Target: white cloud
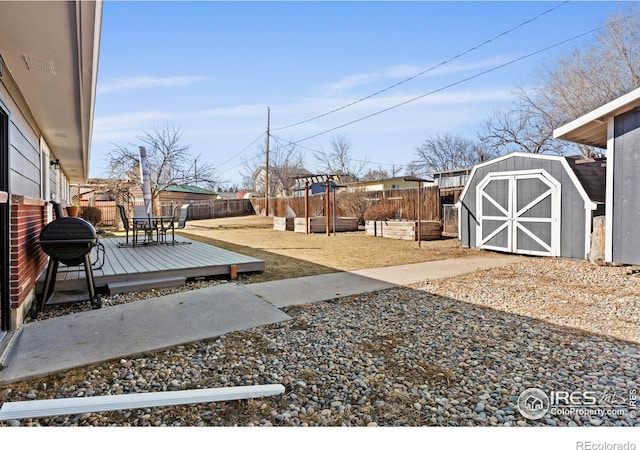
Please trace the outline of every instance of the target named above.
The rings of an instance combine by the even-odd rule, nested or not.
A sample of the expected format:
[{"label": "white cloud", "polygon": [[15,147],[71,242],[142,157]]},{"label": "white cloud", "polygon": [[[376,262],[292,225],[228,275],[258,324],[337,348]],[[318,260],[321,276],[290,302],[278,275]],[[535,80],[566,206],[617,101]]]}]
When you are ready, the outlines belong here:
[{"label": "white cloud", "polygon": [[139,90],[152,89],[162,87],[175,87],[186,86],[208,79],[204,77],[191,76],[156,77],[145,76],[138,76],[140,77],[122,78],[102,83],[98,82],[97,90],[98,94],[102,94],[135,90]]},{"label": "white cloud", "polygon": [[427,67],[421,67],[413,65],[399,65],[387,67],[378,72],[364,73],[348,75],[336,81],[322,85],[321,89],[326,96],[330,96],[343,94],[354,88],[378,82],[387,80],[389,86],[414,77],[417,79],[424,77],[433,77],[473,71],[481,71],[507,63],[513,59],[514,55],[501,55],[489,58],[466,63],[459,63],[454,61],[431,69],[434,65]]}]

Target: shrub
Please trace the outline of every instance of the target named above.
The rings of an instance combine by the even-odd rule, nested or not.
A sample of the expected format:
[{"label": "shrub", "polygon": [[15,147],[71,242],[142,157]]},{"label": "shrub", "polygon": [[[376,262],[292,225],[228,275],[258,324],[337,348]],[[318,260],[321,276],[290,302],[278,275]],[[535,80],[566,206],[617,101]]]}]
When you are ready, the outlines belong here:
[{"label": "shrub", "polygon": [[80,217],[86,220],[95,226],[101,222],[101,211],[98,207],[88,206],[86,207],[82,207],[80,213]]},{"label": "shrub", "polygon": [[365,211],[364,216],[364,220],[389,220],[395,218],[396,214],[396,209],[392,203],[386,202],[381,202],[370,207]]}]

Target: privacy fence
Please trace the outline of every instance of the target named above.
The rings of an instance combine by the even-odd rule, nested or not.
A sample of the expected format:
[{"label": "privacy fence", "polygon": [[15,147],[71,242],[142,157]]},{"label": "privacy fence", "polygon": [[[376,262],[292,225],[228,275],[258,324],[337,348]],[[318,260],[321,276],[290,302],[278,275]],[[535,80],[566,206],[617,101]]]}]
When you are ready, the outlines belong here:
[{"label": "privacy fence", "polygon": [[[329,203],[332,210],[334,207],[339,217],[362,217],[367,209],[373,205],[382,202],[390,203],[396,212],[396,218],[412,220],[418,218],[418,208],[421,207],[420,215],[423,220],[439,221],[441,217],[440,208],[440,196],[438,187],[426,187],[421,189],[421,198],[418,198],[419,188],[396,189],[381,191],[338,192],[335,196],[331,193]],[[281,197],[269,199],[269,216],[282,217],[305,217],[305,196],[299,196],[295,197]],[[326,205],[325,194],[309,195],[309,213],[311,217],[325,215],[325,209]],[[252,198],[251,202],[256,213],[264,215],[266,202],[264,198]]]},{"label": "privacy fence", "polygon": [[[195,201],[185,201],[192,206],[188,210],[187,220],[191,220],[238,216],[254,214],[253,208],[249,199],[215,199],[217,200]],[[119,220],[115,201],[95,201],[93,207],[100,209],[100,225],[105,226],[118,226]],[[177,202],[160,202],[160,215],[170,215],[175,205],[184,204]]]},{"label": "privacy fence", "polygon": [[[330,195],[330,208],[335,210],[338,217],[362,217],[368,208],[382,202],[392,205],[398,219],[415,220],[418,216],[418,208],[421,208],[420,215],[423,220],[440,221],[442,217],[439,191],[437,187],[426,187],[421,189],[420,199],[418,188],[398,189],[379,191],[342,192]],[[192,220],[239,216],[253,214],[265,214],[265,198],[253,198],[251,199],[223,199],[200,201],[187,201],[191,206],[188,211],[188,220]],[[269,216],[282,217],[305,217],[305,196],[269,198]],[[100,224],[104,226],[117,226],[119,219],[116,208],[116,201],[97,201],[92,205],[100,210]],[[325,215],[326,200],[324,194],[309,195],[309,213],[311,217]],[[174,202],[161,202],[161,215],[170,215],[174,205],[182,203]]]}]

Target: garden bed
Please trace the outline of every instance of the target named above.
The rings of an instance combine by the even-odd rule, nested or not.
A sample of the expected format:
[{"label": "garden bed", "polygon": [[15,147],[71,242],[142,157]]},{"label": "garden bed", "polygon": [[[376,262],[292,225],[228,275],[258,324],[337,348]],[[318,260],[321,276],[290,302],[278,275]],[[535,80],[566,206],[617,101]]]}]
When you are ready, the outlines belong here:
[{"label": "garden bed", "polygon": [[[371,220],[365,222],[365,232],[367,235],[397,239],[418,241],[418,222],[407,220],[387,220],[375,221]],[[420,232],[421,240],[437,240],[442,238],[442,228],[439,221],[421,221]]]},{"label": "garden bed", "polygon": [[[358,231],[358,218],[337,217],[330,219],[329,230],[333,233],[335,225],[335,232]],[[309,217],[309,233],[322,233],[326,232],[326,217],[324,216]],[[294,232],[306,233],[306,221],[304,217],[294,219]]]},{"label": "garden bed", "polygon": [[273,217],[273,229],[279,231],[294,231],[294,217]]}]

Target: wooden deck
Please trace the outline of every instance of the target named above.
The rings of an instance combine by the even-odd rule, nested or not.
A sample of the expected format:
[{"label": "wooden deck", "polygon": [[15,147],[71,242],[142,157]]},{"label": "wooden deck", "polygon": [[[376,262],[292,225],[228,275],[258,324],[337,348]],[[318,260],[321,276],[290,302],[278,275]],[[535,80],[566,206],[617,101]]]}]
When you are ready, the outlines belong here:
[{"label": "wooden deck", "polygon": [[[97,289],[120,292],[163,287],[180,280],[214,276],[231,276],[233,268],[238,273],[263,272],[265,267],[264,261],[199,242],[176,236],[176,242],[188,242],[188,244],[166,245],[142,245],[119,247],[125,242],[125,238],[103,238],[99,240],[105,246],[105,262],[101,269],[94,269],[94,281]],[[55,291],[87,290],[87,285],[83,266],[69,267],[60,264],[56,278]],[[38,292],[40,292],[44,283],[45,273],[38,279]],[[92,261],[95,261],[95,251],[91,251]]]}]

